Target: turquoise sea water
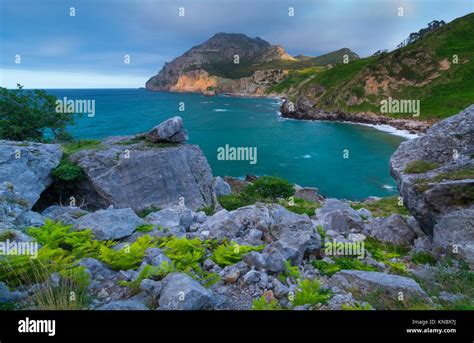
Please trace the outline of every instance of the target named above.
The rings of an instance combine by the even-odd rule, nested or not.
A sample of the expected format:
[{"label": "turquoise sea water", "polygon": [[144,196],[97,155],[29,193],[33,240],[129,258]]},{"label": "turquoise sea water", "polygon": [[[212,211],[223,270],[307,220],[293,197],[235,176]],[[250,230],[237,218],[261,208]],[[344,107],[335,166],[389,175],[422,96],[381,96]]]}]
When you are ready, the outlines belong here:
[{"label": "turquoise sea water", "polygon": [[[266,175],[278,175],[300,185],[317,187],[324,196],[351,199],[361,199],[371,196],[387,196],[396,194],[395,184],[389,173],[389,157],[403,140],[403,138],[363,126],[339,123],[286,120],[278,116],[279,102],[275,99],[253,98],[238,98],[222,96],[206,97],[199,94],[179,93],[155,93],[137,89],[72,89],[68,90],[48,90],[59,98],[95,100],[95,116],[91,118],[86,115],[77,119],[71,131],[76,138],[101,138],[114,135],[126,135],[146,131],[167,118],[178,115],[182,116],[190,137],[189,143],[198,144],[204,152],[211,166],[214,175],[242,177],[247,174]],[[251,164],[247,161],[221,161],[217,159],[217,149],[226,145],[237,147],[257,147],[257,164]],[[184,102],[185,111],[179,112],[179,102]],[[344,152],[347,148],[350,158],[344,158]]]}]

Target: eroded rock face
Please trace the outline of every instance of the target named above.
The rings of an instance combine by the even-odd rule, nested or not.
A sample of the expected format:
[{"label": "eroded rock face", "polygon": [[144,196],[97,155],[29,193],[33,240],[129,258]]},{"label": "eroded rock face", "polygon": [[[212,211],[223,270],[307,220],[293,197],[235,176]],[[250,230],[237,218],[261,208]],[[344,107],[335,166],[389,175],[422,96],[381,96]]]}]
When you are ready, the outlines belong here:
[{"label": "eroded rock face", "polygon": [[[430,128],[424,136],[402,143],[390,160],[391,173],[397,182],[399,191],[406,206],[418,222],[425,233],[433,237],[433,247],[439,252],[445,252],[452,253],[458,246],[460,256],[470,261],[474,260],[473,248],[473,230],[472,209],[474,209],[474,145],[474,104],[460,113],[438,123]],[[419,167],[413,170],[414,165]]]},{"label": "eroded rock face", "polygon": [[60,146],[55,144],[46,144],[0,140],[0,184],[6,182],[13,186],[13,190],[26,200],[30,210],[39,198],[41,194],[52,182],[51,173],[53,169],[59,165],[62,156],[62,152]]},{"label": "eroded rock face", "polygon": [[156,145],[139,136],[132,136],[103,141],[103,149],[91,151],[80,151],[69,158],[83,169],[89,182],[89,193],[93,194],[92,198],[99,198],[103,204],[121,208],[131,207],[135,212],[151,207],[164,208],[179,203],[179,199],[183,198],[185,205],[193,210],[211,205],[213,200],[212,173],[206,158],[198,146],[190,145],[177,145],[163,146],[163,144]]}]

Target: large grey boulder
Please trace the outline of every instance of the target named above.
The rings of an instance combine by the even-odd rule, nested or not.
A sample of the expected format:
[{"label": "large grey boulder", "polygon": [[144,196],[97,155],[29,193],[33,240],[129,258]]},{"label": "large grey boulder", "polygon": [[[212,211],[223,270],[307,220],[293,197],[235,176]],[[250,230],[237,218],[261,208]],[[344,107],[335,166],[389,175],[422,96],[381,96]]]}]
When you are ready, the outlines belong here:
[{"label": "large grey boulder", "polygon": [[459,256],[471,265],[474,265],[474,208],[467,209],[462,209],[451,212],[442,217],[434,227],[433,232],[433,248],[435,252],[447,252],[453,255]]},{"label": "large grey boulder", "polygon": [[13,184],[13,190],[26,200],[28,208],[31,209],[40,197],[41,193],[52,183],[51,171],[59,165],[62,156],[62,152],[60,146],[55,144],[46,144],[0,140],[0,184],[6,182]]},{"label": "large grey boulder", "polygon": [[406,300],[423,300],[428,301],[429,297],[415,280],[402,276],[387,274],[379,272],[351,270],[341,270],[341,271],[333,275],[329,281],[332,286],[338,287],[349,291],[352,289],[356,289],[362,295],[367,295],[375,292],[379,292],[395,300],[400,299],[400,294]]},{"label": "large grey boulder", "polygon": [[367,230],[370,236],[380,241],[398,245],[411,245],[417,236],[415,232],[402,215],[394,214],[386,218],[374,218],[367,226]]},{"label": "large grey boulder", "polygon": [[129,208],[123,209],[115,209],[99,210],[95,212],[84,215],[78,219],[75,228],[79,230],[91,229],[96,239],[101,240],[117,240],[132,234],[138,226],[146,224],[144,223],[146,222],[141,219]]},{"label": "large grey boulder", "polygon": [[124,208],[129,207],[136,211],[152,207],[164,208],[180,202],[181,197],[184,205],[194,210],[207,206],[211,206],[214,195],[212,185],[212,172],[204,155],[198,146],[188,145],[173,145],[153,144],[138,136],[104,140],[103,148],[99,150],[80,151],[69,158],[85,171],[88,186],[81,189],[87,189],[89,193],[86,197],[87,203],[102,203],[106,206],[112,205],[117,208]]},{"label": "large grey boulder", "polygon": [[165,228],[184,227],[187,231],[193,223],[195,216],[197,215],[188,208],[184,206],[172,206],[165,209],[150,213],[146,218],[145,216],[145,221],[151,224],[161,226]]},{"label": "large grey boulder", "polygon": [[146,134],[146,137],[153,142],[169,142],[180,143],[186,141],[188,138],[187,132],[184,128],[182,117],[176,116],[171,118],[170,118],[156,126]]},{"label": "large grey boulder", "polygon": [[159,301],[159,310],[196,310],[209,309],[212,304],[213,295],[211,291],[205,288],[187,274],[181,273],[171,273],[162,280],[163,287]]},{"label": "large grey boulder", "polygon": [[[403,199],[404,204],[416,219],[426,234],[432,234],[434,226],[447,214],[462,208],[472,208],[474,204],[474,160],[472,156],[474,152],[474,104],[461,112],[434,125],[422,136],[402,143],[392,156],[390,162],[392,175],[397,182],[398,189]],[[432,165],[415,173],[406,172],[406,168],[409,163],[428,163]]]},{"label": "large grey boulder", "polygon": [[60,221],[65,224],[70,225],[76,223],[77,219],[87,214],[88,212],[78,207],[53,205],[43,210],[42,215],[44,217],[51,219],[55,221]]},{"label": "large grey boulder", "polygon": [[325,230],[333,230],[345,234],[349,233],[353,230],[360,231],[364,231],[364,223],[361,217],[347,202],[336,199],[327,199],[324,204],[324,206],[316,210],[315,214],[318,220],[322,225]]}]

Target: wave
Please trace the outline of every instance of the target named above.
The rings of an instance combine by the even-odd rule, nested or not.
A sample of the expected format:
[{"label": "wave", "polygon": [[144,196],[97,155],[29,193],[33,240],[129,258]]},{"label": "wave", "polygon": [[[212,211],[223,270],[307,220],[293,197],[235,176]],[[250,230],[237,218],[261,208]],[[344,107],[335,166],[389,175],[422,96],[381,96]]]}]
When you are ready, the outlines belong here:
[{"label": "wave", "polygon": [[213,112],[226,112],[230,110],[226,109],[223,109],[217,108],[219,109],[213,109]]}]

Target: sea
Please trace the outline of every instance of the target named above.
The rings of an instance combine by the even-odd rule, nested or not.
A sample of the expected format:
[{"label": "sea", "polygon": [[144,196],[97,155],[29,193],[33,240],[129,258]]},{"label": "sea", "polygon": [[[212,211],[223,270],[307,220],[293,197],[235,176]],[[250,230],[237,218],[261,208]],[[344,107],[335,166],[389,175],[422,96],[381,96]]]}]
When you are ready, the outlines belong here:
[{"label": "sea", "polygon": [[[406,138],[396,132],[388,132],[386,127],[381,128],[343,123],[316,121],[301,121],[282,118],[279,111],[280,100],[276,98],[258,98],[234,97],[221,95],[210,97],[194,93],[149,92],[143,89],[49,89],[49,93],[63,100],[93,100],[95,107],[94,115],[78,115],[69,130],[76,139],[99,139],[111,136],[129,135],[146,132],[161,122],[173,116],[181,116],[189,135],[189,144],[199,145],[207,158],[214,176],[230,176],[244,178],[247,174],[279,176],[299,185],[318,188],[320,193],[327,197],[361,200],[371,196],[391,196],[397,194],[396,185],[389,173],[389,157]],[[232,148],[256,152],[252,159],[246,159],[246,154],[240,154],[241,161],[228,155],[223,159],[219,151]]]}]

